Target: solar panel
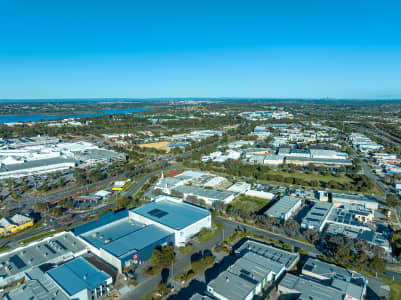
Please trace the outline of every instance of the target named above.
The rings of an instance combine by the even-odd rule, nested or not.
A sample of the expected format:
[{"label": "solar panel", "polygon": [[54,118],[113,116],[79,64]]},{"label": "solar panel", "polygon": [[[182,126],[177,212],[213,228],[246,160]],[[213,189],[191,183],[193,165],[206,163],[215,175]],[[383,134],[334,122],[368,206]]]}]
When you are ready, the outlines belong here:
[{"label": "solar panel", "polygon": [[26,265],[22,259],[17,255],[13,255],[13,256],[9,258],[10,261],[14,263],[15,266],[19,269],[24,268]]},{"label": "solar panel", "polygon": [[148,214],[155,217],[160,218],[167,215],[168,213],[162,210],[158,209],[154,209],[150,211],[149,210]]},{"label": "solar panel", "polygon": [[53,250],[55,249],[52,249],[49,245],[45,244],[44,246],[53,254],[55,254],[57,253]]}]

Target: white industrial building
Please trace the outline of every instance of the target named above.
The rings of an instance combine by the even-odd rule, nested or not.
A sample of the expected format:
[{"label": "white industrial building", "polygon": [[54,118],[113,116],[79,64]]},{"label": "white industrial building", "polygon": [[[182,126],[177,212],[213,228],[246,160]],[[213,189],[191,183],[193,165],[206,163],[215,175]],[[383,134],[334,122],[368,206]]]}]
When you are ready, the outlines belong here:
[{"label": "white industrial building", "polygon": [[266,216],[274,217],[279,219],[283,221],[287,221],[301,206],[302,202],[301,198],[288,196],[285,196],[280,198],[277,202],[273,204],[273,206],[268,209],[265,213]]},{"label": "white industrial building", "polygon": [[190,238],[199,233],[202,228],[211,228],[211,215],[208,210],[183,202],[182,199],[163,195],[155,198],[153,202],[128,211],[109,212],[99,216],[96,220],[74,228],[74,233],[87,247],[92,252],[114,267],[120,272],[132,265],[138,265],[148,260],[152,256],[153,250],[157,247],[169,245],[183,246]]},{"label": "white industrial building", "polygon": [[173,190],[183,195],[184,199],[186,199],[192,195],[200,200],[204,200],[208,206],[213,206],[217,202],[222,202],[225,204],[229,203],[235,198],[235,194],[230,192],[207,189],[191,186],[179,186]]},{"label": "white industrial building", "polygon": [[129,211],[129,218],[134,222],[139,222],[148,225],[154,224],[166,230],[174,233],[176,246],[180,246],[185,245],[186,241],[198,233],[203,228],[211,228],[211,215],[209,211],[205,209],[183,202],[182,199],[166,196],[160,196],[153,202],[142,206]]}]

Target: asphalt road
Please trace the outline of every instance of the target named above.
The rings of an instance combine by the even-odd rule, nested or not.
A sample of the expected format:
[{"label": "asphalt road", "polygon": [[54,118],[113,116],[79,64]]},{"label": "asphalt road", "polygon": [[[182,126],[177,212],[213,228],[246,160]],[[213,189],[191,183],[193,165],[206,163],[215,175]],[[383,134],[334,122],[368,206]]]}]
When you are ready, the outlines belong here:
[{"label": "asphalt road", "polygon": [[[161,173],[162,170],[157,170],[147,174],[141,178],[132,185],[127,189],[120,194],[124,195],[122,196],[129,197],[131,196],[136,192],[153,176]],[[175,169],[179,167],[179,165],[175,165],[163,169],[163,172],[169,171]]]},{"label": "asphalt road", "polygon": [[216,219],[224,225],[224,230],[228,232],[232,232],[237,229],[245,228],[249,232],[268,238],[281,241],[290,245],[295,248],[307,250],[309,255],[311,256],[324,255],[320,251],[316,249],[314,245],[310,244],[294,239],[288,237],[283,235],[274,233],[255,227],[247,225],[235,221],[224,219],[226,218],[217,217]]},{"label": "asphalt road", "polygon": [[[128,293],[121,296],[120,299],[125,300],[129,300],[140,299],[152,291],[155,290],[162,279],[162,277],[160,274],[152,277],[147,277],[136,286],[133,290]],[[235,230],[235,227],[228,222],[228,226],[224,226],[224,231],[222,231],[217,235],[208,241],[202,244],[194,242],[192,243],[197,246],[197,252],[202,252],[205,250],[210,250],[219,243],[223,241],[224,237],[230,234]],[[194,253],[184,255],[179,257],[181,258],[174,264],[173,269],[174,273],[170,274],[169,281],[174,275],[179,273],[191,264],[191,258]],[[170,267],[170,272],[172,271]]]},{"label": "asphalt road", "polygon": [[[203,244],[198,245],[198,251],[210,250],[218,244],[222,242],[224,238],[231,234],[236,230],[245,228],[249,232],[260,235],[264,237],[282,241],[292,246],[307,250],[310,256],[316,256],[321,254],[313,245],[301,242],[302,241],[295,240],[279,234],[275,234],[252,226],[245,225],[241,223],[225,219],[226,218],[217,217],[216,219],[223,224],[223,230],[216,236],[207,242]],[[157,275],[152,277],[146,278],[142,281],[130,292],[121,296],[120,299],[128,300],[129,299],[140,299],[152,291],[155,290],[162,279],[161,275]],[[191,264],[191,258],[192,254],[187,254],[189,255],[182,256],[179,261],[174,264],[174,274],[177,274]]]}]

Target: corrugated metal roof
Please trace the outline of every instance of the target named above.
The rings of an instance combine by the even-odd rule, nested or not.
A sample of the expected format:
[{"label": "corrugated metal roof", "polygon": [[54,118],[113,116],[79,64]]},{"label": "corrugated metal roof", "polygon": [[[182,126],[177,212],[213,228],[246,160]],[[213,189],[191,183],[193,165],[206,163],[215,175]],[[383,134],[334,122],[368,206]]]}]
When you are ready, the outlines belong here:
[{"label": "corrugated metal roof", "polygon": [[102,248],[116,257],[121,257],[126,255],[130,253],[134,253],[160,240],[167,238],[173,234],[155,225],[149,225],[127,235],[115,241],[110,243]]},{"label": "corrugated metal roof", "polygon": [[184,203],[178,203],[167,200],[163,200],[156,202],[150,203],[134,209],[131,212],[142,216],[169,227],[176,230],[180,230],[187,227],[204,218],[210,216],[210,212],[207,210],[190,204]]},{"label": "corrugated metal roof", "polygon": [[101,285],[108,279],[112,277],[103,271],[99,270],[94,266],[84,259],[79,257],[47,272],[47,273],[68,295],[72,296],[85,289],[92,290]]}]

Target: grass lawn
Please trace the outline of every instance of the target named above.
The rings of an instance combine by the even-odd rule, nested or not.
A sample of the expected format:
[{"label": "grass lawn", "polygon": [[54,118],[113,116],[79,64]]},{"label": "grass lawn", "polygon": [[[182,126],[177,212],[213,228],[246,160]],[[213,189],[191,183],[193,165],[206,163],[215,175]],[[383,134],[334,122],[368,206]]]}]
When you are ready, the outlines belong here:
[{"label": "grass lawn", "polygon": [[38,234],[28,238],[21,241],[20,240],[20,244],[24,244],[22,245],[38,240],[54,234],[61,232],[65,230],[65,228],[61,228],[54,231],[49,231],[42,233]]},{"label": "grass lawn", "polygon": [[349,177],[343,176],[338,176],[338,177],[331,175],[323,175],[310,173],[310,174],[296,172],[292,173],[281,171],[271,171],[270,170],[269,175],[280,175],[284,177],[288,177],[302,179],[310,181],[314,180],[328,182],[331,180],[341,183],[351,183],[352,181]]},{"label": "grass lawn", "polygon": [[241,195],[229,204],[239,209],[251,212],[256,212],[263,208],[266,204],[270,202],[270,200],[263,199],[250,197],[242,195]]},{"label": "grass lawn", "polygon": [[179,247],[179,250],[181,254],[186,255],[184,254],[189,254],[195,251],[196,249],[195,245],[189,244],[183,247]]},{"label": "grass lawn", "polygon": [[0,252],[2,252],[10,250],[12,248],[8,245],[3,245],[5,246],[0,247]]},{"label": "grass lawn", "polygon": [[209,240],[215,236],[223,229],[223,225],[220,222],[214,221],[212,223],[212,229],[205,229],[207,228],[202,229],[199,233],[195,238],[197,240],[201,243],[203,243]]}]

